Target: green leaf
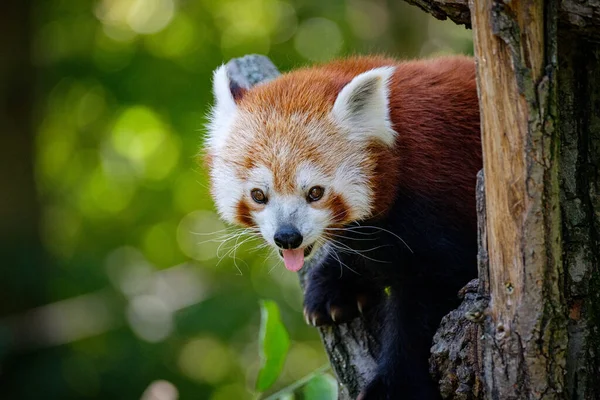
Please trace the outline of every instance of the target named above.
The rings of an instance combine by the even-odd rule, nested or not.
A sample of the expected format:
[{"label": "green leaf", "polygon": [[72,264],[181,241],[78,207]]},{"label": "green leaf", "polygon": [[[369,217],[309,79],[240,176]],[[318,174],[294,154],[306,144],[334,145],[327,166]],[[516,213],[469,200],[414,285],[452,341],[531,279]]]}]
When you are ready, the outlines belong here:
[{"label": "green leaf", "polygon": [[268,300],[262,300],[260,304],[261,306],[261,322],[259,342],[261,360],[262,364],[258,376],[256,384],[256,390],[262,392],[269,388],[277,379],[283,367],[284,363],[289,347],[290,342],[288,333],[281,320],[279,308],[275,302]]},{"label": "green leaf", "polygon": [[[309,383],[312,379],[323,374],[330,369],[329,365],[327,364],[313,371],[307,375],[276,392],[261,400],[293,400],[295,391]],[[337,394],[337,388],[336,391]]]},{"label": "green leaf", "polygon": [[338,398],[338,387],[336,379],[329,374],[323,374],[314,377],[303,387],[303,398],[306,400],[334,400]]}]

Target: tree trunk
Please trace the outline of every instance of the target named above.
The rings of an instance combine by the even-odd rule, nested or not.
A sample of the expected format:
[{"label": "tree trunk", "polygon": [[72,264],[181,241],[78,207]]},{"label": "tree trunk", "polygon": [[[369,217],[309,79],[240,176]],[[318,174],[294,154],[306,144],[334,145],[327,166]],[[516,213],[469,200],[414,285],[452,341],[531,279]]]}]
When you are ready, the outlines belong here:
[{"label": "tree trunk", "polygon": [[490,302],[485,323],[484,368],[483,374],[488,397],[500,399],[559,399],[564,389],[565,352],[567,344],[562,275],[562,259],[558,178],[559,136],[556,130],[557,113],[556,106],[556,8],[542,2],[514,1],[509,4],[488,0],[474,1],[471,7],[475,49],[478,65],[478,87],[481,115],[487,214],[487,240],[489,259],[489,290]]},{"label": "tree trunk", "polygon": [[[466,1],[418,1],[437,11],[437,16],[451,3],[454,9],[441,13],[462,24],[467,15],[473,25],[478,73],[487,204],[487,243],[489,254],[489,268],[480,268],[480,294],[490,294],[490,307],[485,311],[484,338],[475,347],[482,347],[481,358],[468,369],[476,373],[483,363],[480,378],[486,384],[483,398],[498,399],[599,399],[600,395],[600,278],[598,271],[600,253],[597,232],[600,215],[598,164],[600,160],[600,56],[600,3],[596,0],[564,1],[506,1],[478,0],[469,2],[470,11]],[[479,398],[475,390],[466,397],[456,388],[451,398]],[[448,350],[462,341],[458,333],[444,345]]]},{"label": "tree trunk", "polygon": [[561,144],[560,155],[560,200],[562,217],[563,251],[563,263],[565,282],[565,295],[568,317],[568,344],[566,358],[566,391],[568,399],[600,399],[600,242],[600,138],[600,45],[581,40],[573,34],[559,36],[558,105],[559,127]]},{"label": "tree trunk", "polygon": [[[439,383],[445,399],[600,399],[600,213],[600,24],[600,3],[596,0],[567,1],[433,0],[406,0],[442,19],[449,18],[473,28],[482,124],[485,184],[482,174],[478,179],[477,197],[479,226],[479,280],[471,282],[461,292],[463,304],[444,318],[434,340],[431,360],[431,373]],[[320,329],[320,333],[341,386],[340,399],[354,398],[373,374],[378,345],[370,333],[372,326],[357,319],[350,324]],[[244,88],[278,74],[267,58],[254,56],[229,63],[230,76]],[[251,71],[251,80],[244,78],[246,69]]]}]

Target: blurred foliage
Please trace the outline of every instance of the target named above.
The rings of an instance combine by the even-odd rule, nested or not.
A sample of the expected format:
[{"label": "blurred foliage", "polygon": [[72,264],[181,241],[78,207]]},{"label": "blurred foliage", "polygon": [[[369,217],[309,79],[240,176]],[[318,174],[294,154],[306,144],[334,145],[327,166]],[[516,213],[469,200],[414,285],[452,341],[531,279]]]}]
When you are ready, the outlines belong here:
[{"label": "blurred foliage", "polygon": [[311,379],[303,388],[303,398],[307,400],[330,400],[338,398],[337,381],[330,374],[326,374],[322,375],[318,375]]},{"label": "blurred foliage", "polygon": [[[0,319],[0,399],[78,399],[82,398],[149,399],[158,396],[219,400],[252,398],[261,361],[258,355],[259,299],[272,299],[280,306],[282,319],[289,331],[290,346],[281,375],[271,390],[279,390],[327,363],[316,331],[303,323],[301,295],[296,275],[285,270],[267,250],[257,249],[261,242],[225,226],[215,215],[207,188],[206,171],[196,161],[211,100],[210,81],[212,69],[231,58],[254,52],[268,55],[283,70],[352,53],[384,53],[401,58],[472,52],[471,33],[448,22],[440,22],[401,1],[363,0],[97,0],[41,0],[32,2],[32,58],[36,69],[34,114],[35,136],[34,168],[41,213],[41,238],[49,259],[42,284],[45,300],[32,310],[22,309]],[[36,276],[22,274],[19,281],[34,281]],[[312,390],[326,384],[319,380],[305,390]],[[34,298],[25,289],[18,296]]]},{"label": "blurred foliage", "polygon": [[273,301],[261,301],[261,322],[259,338],[259,345],[261,360],[261,364],[256,383],[256,391],[263,392],[272,386],[280,374],[289,348],[289,335],[281,320],[280,312],[277,304]]}]

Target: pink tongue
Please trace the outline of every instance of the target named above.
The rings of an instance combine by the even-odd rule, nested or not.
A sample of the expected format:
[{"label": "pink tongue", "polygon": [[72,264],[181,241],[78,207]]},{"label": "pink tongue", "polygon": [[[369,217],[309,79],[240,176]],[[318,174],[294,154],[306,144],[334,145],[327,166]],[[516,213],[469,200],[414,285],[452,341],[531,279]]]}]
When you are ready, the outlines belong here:
[{"label": "pink tongue", "polygon": [[289,250],[282,250],[284,261],[285,267],[289,270],[294,272],[298,271],[302,268],[304,261],[304,249],[300,248],[299,249]]}]

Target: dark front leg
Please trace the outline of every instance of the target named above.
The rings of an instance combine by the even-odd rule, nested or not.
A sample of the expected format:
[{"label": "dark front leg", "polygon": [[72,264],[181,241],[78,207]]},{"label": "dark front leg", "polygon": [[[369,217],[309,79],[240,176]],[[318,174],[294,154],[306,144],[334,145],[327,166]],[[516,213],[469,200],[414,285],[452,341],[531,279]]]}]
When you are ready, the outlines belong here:
[{"label": "dark front leg", "polygon": [[429,374],[429,357],[432,338],[440,317],[436,307],[428,306],[426,298],[430,293],[420,293],[417,287],[392,288],[391,293],[386,302],[384,316],[384,324],[381,334],[381,353],[378,360],[378,374],[362,391],[357,399],[366,400],[442,400],[439,391]]},{"label": "dark front leg", "polygon": [[378,287],[358,260],[339,254],[328,256],[324,263],[314,267],[309,273],[305,286],[304,315],[307,323],[315,326],[328,325],[336,323],[345,323],[372,309],[380,303],[383,296],[383,287]]}]

